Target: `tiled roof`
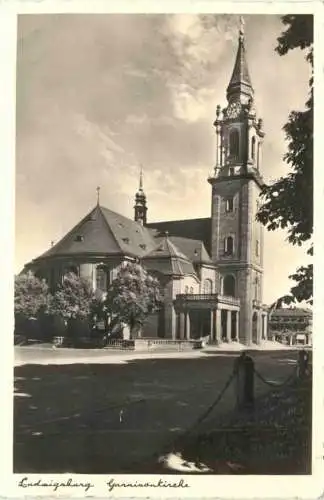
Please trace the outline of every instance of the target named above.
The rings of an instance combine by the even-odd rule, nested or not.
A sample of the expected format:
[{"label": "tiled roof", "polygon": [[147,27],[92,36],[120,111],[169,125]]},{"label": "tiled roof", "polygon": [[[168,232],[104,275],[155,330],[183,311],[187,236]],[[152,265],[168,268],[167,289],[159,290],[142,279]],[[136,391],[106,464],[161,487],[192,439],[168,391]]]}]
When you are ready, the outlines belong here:
[{"label": "tiled roof", "polygon": [[149,230],[138,222],[132,220],[101,206],[101,210],[106,220],[107,224],[113,233],[122,253],[127,255],[131,255],[139,257],[142,257],[155,248],[156,244],[154,240],[153,236]]},{"label": "tiled roof", "polygon": [[157,245],[150,231],[145,228],[141,224],[105,208],[97,205],[93,210],[64,237],[55,245],[39,257],[41,259],[59,256],[84,254],[121,255],[127,255],[141,257],[153,249]]},{"label": "tiled roof", "polygon": [[173,236],[169,238],[192,262],[197,263],[204,262],[202,263],[212,264],[210,257],[207,252],[203,242],[200,240],[185,238],[177,236]]},{"label": "tiled roof", "polygon": [[180,251],[175,244],[170,240],[168,236],[165,236],[158,244],[156,248],[147,254],[143,259],[145,265],[148,269],[160,271],[162,274],[171,275],[179,275],[181,276],[191,274],[195,275],[195,271],[192,263],[188,257]]},{"label": "tiled roof", "polygon": [[44,258],[85,253],[93,253],[91,254],[101,253],[120,254],[120,248],[114,235],[108,225],[99,206],[97,206],[75,226],[55,245],[38,258]]},{"label": "tiled roof", "polygon": [[154,222],[147,224],[147,228],[156,229],[155,234],[163,234],[167,231],[171,239],[175,236],[183,238],[193,239],[202,241],[204,245],[208,252],[210,252],[211,246],[211,218],[201,218],[199,219],[194,219],[180,220],[168,221]]},{"label": "tiled roof", "polygon": [[[50,258],[70,256],[83,256],[87,254],[104,256],[111,255],[131,256],[145,259],[145,265],[149,268],[159,270],[165,274],[174,274],[179,275],[196,274],[192,262],[211,262],[202,240],[196,239],[185,239],[184,234],[209,236],[210,219],[198,219],[182,221],[174,221],[157,223],[158,228],[144,227],[139,223],[101,206],[97,205],[94,209],[75,226],[55,245],[32,262]],[[170,226],[172,233],[178,232],[177,236],[172,237],[161,236],[161,231],[165,232]]]}]

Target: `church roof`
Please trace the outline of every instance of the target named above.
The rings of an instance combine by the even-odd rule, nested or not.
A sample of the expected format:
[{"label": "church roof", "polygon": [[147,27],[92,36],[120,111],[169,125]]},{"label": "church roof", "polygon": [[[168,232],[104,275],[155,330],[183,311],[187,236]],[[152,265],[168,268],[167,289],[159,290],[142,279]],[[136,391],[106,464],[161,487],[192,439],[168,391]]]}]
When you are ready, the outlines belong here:
[{"label": "church roof", "polygon": [[207,252],[203,241],[195,239],[191,239],[177,236],[172,236],[170,239],[192,262],[197,263],[201,263],[212,264],[210,257]]},{"label": "church roof", "polygon": [[[109,256],[129,256],[141,258],[145,258],[146,263],[152,267],[158,267],[165,274],[172,273],[180,275],[195,274],[193,262],[211,262],[202,240],[187,239],[183,236],[161,237],[158,229],[144,226],[137,222],[97,204],[98,205],[67,233],[59,242],[32,262],[38,261],[50,258],[91,255]],[[166,227],[171,226],[174,234],[178,230],[180,234],[209,234],[210,219],[193,219],[195,220],[162,222],[157,224],[160,230],[162,225]]]},{"label": "church roof", "polygon": [[122,255],[141,257],[154,248],[156,244],[153,237],[148,230],[139,223],[125,217],[104,207],[98,205],[84,218],[64,237],[59,242],[38,258],[39,259],[79,254]]},{"label": "church roof", "polygon": [[148,253],[143,259],[145,265],[148,269],[157,270],[166,275],[179,275],[181,276],[189,274],[196,274],[192,263],[188,257],[171,241],[167,235],[158,243],[155,249]]},{"label": "church roof", "polygon": [[[211,218],[200,218],[196,219],[177,220],[154,222],[148,224],[145,226],[155,230],[156,235],[167,232],[172,241],[174,236],[192,240],[193,239],[203,242],[204,246],[209,252],[211,248]],[[180,240],[178,240],[179,245],[181,245]]]}]

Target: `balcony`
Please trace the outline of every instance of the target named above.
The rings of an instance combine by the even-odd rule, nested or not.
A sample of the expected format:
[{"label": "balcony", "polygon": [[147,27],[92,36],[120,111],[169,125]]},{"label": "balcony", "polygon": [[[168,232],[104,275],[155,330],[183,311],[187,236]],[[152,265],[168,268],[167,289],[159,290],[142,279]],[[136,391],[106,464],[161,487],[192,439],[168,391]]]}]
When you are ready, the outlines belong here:
[{"label": "balcony", "polygon": [[209,308],[216,307],[218,303],[219,305],[227,305],[236,307],[236,308],[240,306],[240,299],[234,297],[221,295],[222,294],[178,294],[176,297],[176,303],[183,305],[190,305],[190,308],[194,308],[198,309],[203,308]]}]

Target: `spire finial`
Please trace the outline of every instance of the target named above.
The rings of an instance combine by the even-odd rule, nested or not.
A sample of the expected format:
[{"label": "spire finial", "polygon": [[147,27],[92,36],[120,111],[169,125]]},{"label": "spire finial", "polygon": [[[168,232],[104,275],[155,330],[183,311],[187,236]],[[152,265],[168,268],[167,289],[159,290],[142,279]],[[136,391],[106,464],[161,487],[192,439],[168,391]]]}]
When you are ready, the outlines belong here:
[{"label": "spire finial", "polygon": [[99,185],[96,189],[97,195],[97,205],[101,204],[100,203],[100,187]]},{"label": "spire finial", "polygon": [[240,16],[240,25],[239,34],[240,40],[243,40],[244,36],[244,24],[245,26],[244,17],[242,16]]},{"label": "spire finial", "polygon": [[139,187],[140,190],[143,190],[143,169],[141,164],[140,171]]}]

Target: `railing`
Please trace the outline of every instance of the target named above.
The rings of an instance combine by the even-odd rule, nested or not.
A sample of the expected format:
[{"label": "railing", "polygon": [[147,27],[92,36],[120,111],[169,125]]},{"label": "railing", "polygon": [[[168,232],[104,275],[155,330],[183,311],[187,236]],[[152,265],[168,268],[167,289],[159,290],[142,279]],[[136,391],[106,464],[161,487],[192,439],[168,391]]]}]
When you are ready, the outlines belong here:
[{"label": "railing", "polygon": [[106,349],[110,349],[127,350],[134,350],[135,348],[135,341],[133,340],[127,340],[119,339],[117,340],[108,340],[105,346]]},{"label": "railing", "polygon": [[146,338],[136,338],[138,339],[122,340],[109,340],[105,346],[106,349],[127,350],[142,350],[161,349],[165,348],[177,350],[193,349],[202,348],[202,340],[200,339],[195,340],[177,339]]},{"label": "railing", "polygon": [[177,297],[177,299],[183,300],[198,301],[216,301],[218,297],[218,294],[178,294]]},{"label": "railing", "polygon": [[193,349],[201,346],[201,340],[197,339],[198,340],[176,339],[142,339],[142,340],[147,342],[147,344],[148,348],[152,348],[156,347],[159,348],[167,346],[170,347],[176,347],[180,350],[187,348]]},{"label": "railing", "polygon": [[230,305],[239,306],[240,304],[240,300],[239,298],[231,297],[232,296],[219,295],[218,301],[221,303]]},{"label": "railing", "polygon": [[230,305],[239,306],[240,304],[240,299],[235,297],[228,296],[219,294],[178,294],[176,297],[177,300],[188,302],[194,301],[195,302],[203,301],[204,302],[212,302],[217,303],[217,302]]}]

